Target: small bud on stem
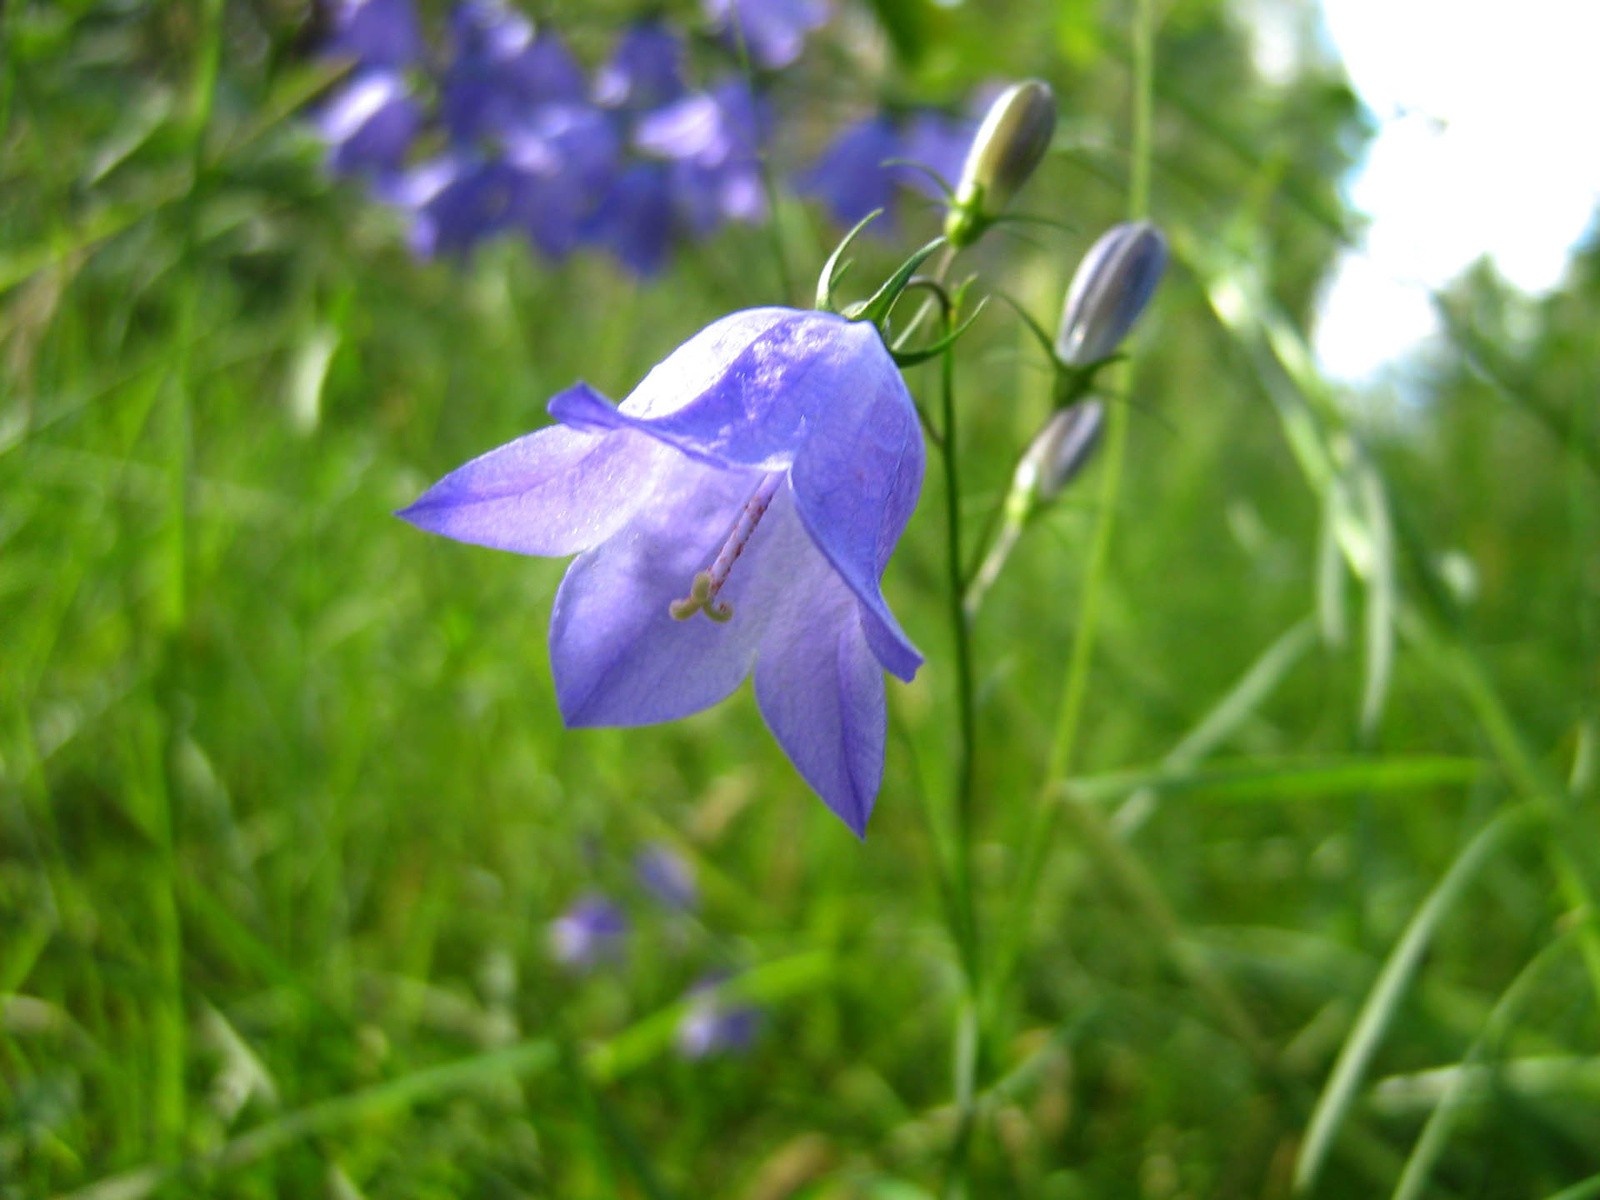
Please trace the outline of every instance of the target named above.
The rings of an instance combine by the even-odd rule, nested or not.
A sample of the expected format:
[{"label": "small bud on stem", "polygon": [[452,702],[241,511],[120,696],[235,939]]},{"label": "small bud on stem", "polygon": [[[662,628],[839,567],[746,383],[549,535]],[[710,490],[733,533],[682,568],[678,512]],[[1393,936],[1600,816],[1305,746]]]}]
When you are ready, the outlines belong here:
[{"label": "small bud on stem", "polygon": [[1051,88],[1040,80],[1028,80],[1011,86],[992,103],[969,149],[945,225],[946,238],[957,248],[972,244],[992,224],[1035,170],[1048,148],[1054,132],[1056,117],[1055,99]]},{"label": "small bud on stem", "polygon": [[1087,367],[1109,358],[1128,334],[1149,301],[1164,272],[1167,255],[1166,239],[1153,224],[1141,222],[1118,224],[1102,236],[1083,259],[1069,288],[1055,345],[1056,358],[1065,367]]}]

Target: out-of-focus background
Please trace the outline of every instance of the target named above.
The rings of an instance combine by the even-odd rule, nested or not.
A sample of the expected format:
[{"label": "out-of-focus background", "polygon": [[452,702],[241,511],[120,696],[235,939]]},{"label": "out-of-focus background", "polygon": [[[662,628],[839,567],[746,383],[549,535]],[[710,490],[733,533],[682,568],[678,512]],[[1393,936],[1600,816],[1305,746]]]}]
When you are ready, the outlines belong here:
[{"label": "out-of-focus background", "polygon": [[[728,37],[729,4],[344,5],[265,0],[13,0],[0,6],[0,1197],[843,1197],[1600,1196],[1600,365],[1592,11],[1582,0],[1514,6],[1247,0],[748,0],[744,42]],[[558,722],[543,639],[562,565],[429,538],[389,515],[450,468],[543,422],[547,396],[580,378],[616,397],[706,321],[744,306],[810,303],[814,276],[856,209],[887,195],[898,211],[855,251],[861,293],[940,227],[939,203],[880,162],[947,152],[999,83],[1043,77],[1061,108],[1052,152],[1013,207],[1045,221],[1005,226],[958,263],[1052,330],[1074,265],[1148,167],[1150,213],[1171,239],[1171,268],[1107,390],[1131,417],[1119,481],[1093,462],[1024,537],[977,619],[976,898],[989,976],[972,1081],[952,1078],[963,987],[939,879],[955,714],[940,491],[933,474],[884,587],[929,661],[913,685],[891,684],[887,775],[865,844],[823,809],[766,733],[749,692],[670,727],[565,732]],[[980,530],[1050,402],[1049,363],[1010,307],[993,303],[959,348],[967,527]],[[1040,792],[1087,593],[1099,607],[1070,787]],[[682,50],[666,83],[618,49],[646,16]],[[1052,812],[1038,891],[1014,903],[1043,804]],[[1134,147],[1144,29],[1153,29],[1148,150]],[[572,60],[524,72],[525,19]],[[931,403],[936,366],[907,376]],[[1114,533],[1091,580],[1098,529]]]}]

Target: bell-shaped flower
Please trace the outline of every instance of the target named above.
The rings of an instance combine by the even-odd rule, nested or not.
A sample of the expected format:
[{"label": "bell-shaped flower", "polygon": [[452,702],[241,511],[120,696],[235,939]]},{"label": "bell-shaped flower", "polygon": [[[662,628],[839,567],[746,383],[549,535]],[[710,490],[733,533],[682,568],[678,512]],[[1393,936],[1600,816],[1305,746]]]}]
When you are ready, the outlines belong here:
[{"label": "bell-shaped flower", "polygon": [[331,33],[323,48],[324,52],[337,57],[348,57],[365,67],[403,68],[419,62],[423,54],[423,38],[412,0],[336,0],[331,13]]},{"label": "bell-shaped flower", "polygon": [[691,990],[686,1007],[677,1029],[677,1048],[684,1059],[697,1060],[719,1055],[745,1052],[753,1045],[764,1023],[762,1011],[749,1004],[725,999],[718,992],[724,980],[716,975],[700,980]]},{"label": "bell-shaped flower", "polygon": [[515,219],[523,177],[502,159],[467,153],[449,153],[419,164],[380,184],[380,194],[409,217],[411,249],[422,258],[465,255],[479,242],[506,230]]},{"label": "bell-shaped flower", "polygon": [[817,197],[833,220],[844,227],[853,226],[875,210],[883,210],[887,219],[879,223],[879,233],[891,228],[897,188],[897,170],[892,162],[902,155],[901,137],[890,119],[883,115],[872,115],[841,129],[812,166],[796,180],[799,192]]},{"label": "bell-shaped flower", "polygon": [[422,126],[423,114],[401,73],[381,67],[360,71],[337,87],[313,118],[316,126],[329,148],[329,165],[335,172],[390,171],[399,168]]},{"label": "bell-shaped flower", "polygon": [[1056,358],[1067,367],[1088,367],[1111,356],[1122,342],[1150,300],[1164,272],[1167,255],[1166,240],[1159,230],[1148,222],[1120,223],[1099,238],[1080,264],[1068,291],[1055,344]]},{"label": "bell-shaped flower", "polygon": [[607,249],[634,275],[648,277],[658,272],[665,263],[675,229],[674,192],[669,163],[641,162],[628,164],[613,179],[583,229],[584,239]]},{"label": "bell-shaped flower", "polygon": [[914,114],[904,130],[901,156],[910,166],[904,168],[906,182],[917,191],[937,200],[942,194],[936,180],[954,188],[973,140],[976,121],[934,110],[923,110]]},{"label": "bell-shaped flower", "polygon": [[440,111],[451,137],[463,148],[474,148],[481,139],[502,134],[524,122],[535,109],[544,104],[585,104],[589,87],[581,67],[559,35],[549,28],[538,31],[520,14],[496,0],[468,0],[456,8],[451,19],[454,52],[440,82]]},{"label": "bell-shaped flower", "polygon": [[735,45],[742,43],[757,66],[774,69],[785,67],[799,57],[807,34],[828,20],[828,5],[822,0],[702,0],[705,12],[727,41]]},{"label": "bell-shaped flower", "polygon": [[683,856],[664,843],[657,842],[650,844],[639,851],[634,860],[635,874],[639,882],[652,897],[667,909],[680,912],[690,912],[698,906],[699,892],[693,867]]},{"label": "bell-shaped flower", "polygon": [[561,915],[549,923],[547,931],[550,952],[558,962],[576,970],[586,970],[608,961],[615,961],[621,957],[629,926],[626,916],[614,902],[599,893],[589,893],[579,898]]},{"label": "bell-shaped flower", "polygon": [[680,35],[659,20],[648,19],[632,24],[621,36],[609,60],[596,74],[593,90],[594,102],[609,108],[638,113],[676,101],[685,91],[683,68],[686,48]]},{"label": "bell-shaped flower", "polygon": [[689,95],[639,120],[633,139],[639,151],[670,161],[674,204],[679,219],[690,232],[704,236],[725,220],[753,222],[763,219],[766,209],[759,154],[769,121],[764,104],[743,80],[732,79],[707,92]]},{"label": "bell-shaped flower", "polygon": [[666,358],[617,407],[582,383],[553,397],[548,408],[559,424],[524,436],[455,470],[400,514],[419,527],[463,541],[534,555],[577,555],[557,592],[550,625],[550,652],[559,708],[568,726],[635,726],[685,717],[727,697],[752,672],[759,709],[776,739],[811,787],[861,837],[882,779],[886,731],[884,669],[908,681],[923,661],[887,607],[879,581],[918,498],[925,454],[913,401],[876,327],[820,312],[765,308],[738,312],[713,323]]}]

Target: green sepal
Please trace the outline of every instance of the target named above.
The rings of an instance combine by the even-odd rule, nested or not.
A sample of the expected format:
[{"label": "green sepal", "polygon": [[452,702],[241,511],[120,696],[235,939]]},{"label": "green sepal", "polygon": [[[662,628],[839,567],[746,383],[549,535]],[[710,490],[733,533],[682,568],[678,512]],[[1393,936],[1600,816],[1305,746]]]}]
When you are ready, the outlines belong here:
[{"label": "green sepal", "polygon": [[850,230],[835,248],[826,261],[819,276],[816,292],[816,309],[836,313],[841,312],[834,304],[833,289],[838,280],[850,268],[851,260],[841,261],[843,255],[850,245],[871,222],[883,214],[884,210],[880,207],[869,213]]},{"label": "green sepal", "polygon": [[926,259],[946,245],[946,238],[939,236],[926,244],[911,255],[871,298],[853,306],[843,314],[853,321],[868,321],[881,326],[886,323],[888,315],[913,275]]},{"label": "green sepal", "polygon": [[903,369],[924,362],[941,354],[951,347],[967,330],[982,312],[988,301],[988,297],[984,297],[975,305],[971,314],[967,319],[944,337],[932,344],[917,351],[900,351],[891,349],[890,353],[897,366]]}]

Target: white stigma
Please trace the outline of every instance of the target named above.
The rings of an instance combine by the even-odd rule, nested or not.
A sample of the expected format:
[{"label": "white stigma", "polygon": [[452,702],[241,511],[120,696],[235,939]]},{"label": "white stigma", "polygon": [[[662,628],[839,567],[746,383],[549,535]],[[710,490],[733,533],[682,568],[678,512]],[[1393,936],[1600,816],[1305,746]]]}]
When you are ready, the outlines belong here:
[{"label": "white stigma", "polygon": [[731,605],[716,598],[769,506],[784,475],[780,472],[766,475],[744,504],[724,544],[710,567],[694,575],[688,596],[669,604],[670,615],[677,620],[686,620],[702,610],[713,622],[727,622],[734,615]]}]

